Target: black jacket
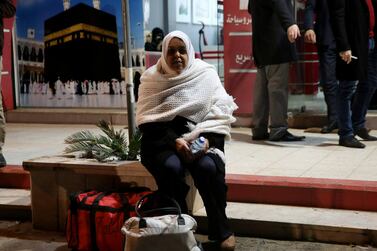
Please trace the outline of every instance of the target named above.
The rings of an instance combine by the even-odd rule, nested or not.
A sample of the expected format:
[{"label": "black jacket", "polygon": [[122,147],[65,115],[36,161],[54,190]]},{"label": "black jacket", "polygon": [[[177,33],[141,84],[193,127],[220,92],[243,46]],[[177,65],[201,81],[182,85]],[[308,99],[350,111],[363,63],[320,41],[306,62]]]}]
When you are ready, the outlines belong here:
[{"label": "black jacket", "polygon": [[14,16],[16,9],[14,5],[11,0],[0,0],[0,16],[1,14],[0,23],[0,55],[2,55],[2,51],[4,42],[3,25],[3,18],[9,18]]},{"label": "black jacket", "polygon": [[[147,123],[139,125],[139,128],[142,134],[141,147],[141,161],[144,165],[148,166],[148,160],[151,155],[162,160],[163,161],[174,152],[176,152],[176,146],[175,140],[185,133],[189,131],[187,124],[188,122],[193,123],[185,118],[178,116],[171,121],[163,122],[155,122]],[[225,136],[221,134],[213,133],[203,133],[199,136],[204,136],[209,142],[209,147],[214,147],[224,152],[224,146]],[[219,168],[224,169],[224,163],[214,155],[210,157],[212,157]]]},{"label": "black jacket", "polygon": [[335,40],[332,29],[330,23],[330,17],[328,8],[327,3],[328,0],[307,0],[305,8],[305,12],[304,25],[305,30],[311,29],[315,30],[317,43],[319,45],[329,45],[334,44]]},{"label": "black jacket", "polygon": [[[328,4],[330,12],[330,18],[337,46],[337,50],[340,51],[352,50],[352,55],[358,57],[358,59],[352,59],[352,62],[347,65],[339,56],[337,62],[337,78],[340,80],[359,80],[363,81],[367,79],[368,50],[369,28],[369,11],[365,0],[328,0]],[[375,11],[375,18],[377,18],[377,0],[372,0]],[[375,25],[375,39],[377,36],[377,28]]]},{"label": "black jacket", "polygon": [[248,10],[252,17],[252,39],[253,55],[255,63],[258,67],[289,62],[297,60],[297,57],[294,43],[290,43],[287,36],[287,28],[295,23],[293,14],[293,10],[291,0],[249,0]]}]

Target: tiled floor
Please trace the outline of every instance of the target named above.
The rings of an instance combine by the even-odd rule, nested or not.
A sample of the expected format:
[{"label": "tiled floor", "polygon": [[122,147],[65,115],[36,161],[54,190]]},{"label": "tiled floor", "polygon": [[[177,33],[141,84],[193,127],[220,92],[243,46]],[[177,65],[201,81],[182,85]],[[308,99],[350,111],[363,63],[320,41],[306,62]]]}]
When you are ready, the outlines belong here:
[{"label": "tiled floor", "polygon": [[[377,142],[363,142],[368,146],[364,149],[355,149],[337,146],[338,138],[337,134],[328,134],[308,133],[301,130],[289,130],[293,133],[306,136],[306,140],[301,142],[286,142],[252,141],[250,128],[232,128],[232,140],[226,144],[227,167],[227,173],[236,174],[262,175],[273,176],[306,177],[363,180],[377,181]],[[7,132],[6,141],[3,152],[9,164],[22,165],[22,161],[36,157],[61,153],[65,147],[64,138],[80,130],[90,130],[99,134],[99,130],[93,125],[66,125],[36,124],[7,124]],[[371,135],[377,135],[377,131],[372,131]],[[123,126],[116,126],[120,130]]]},{"label": "tiled floor", "polygon": [[[367,180],[377,181],[377,142],[363,142],[368,146],[364,149],[355,149],[342,147],[338,146],[338,138],[337,134],[327,134],[309,133],[302,130],[291,130],[293,133],[306,136],[305,141],[299,142],[286,142],[252,141],[250,129],[240,128],[233,128],[233,140],[227,144],[228,172],[238,174],[264,175],[271,176],[305,177],[322,178],[346,179]],[[371,134],[376,135],[377,131],[372,131]]]}]

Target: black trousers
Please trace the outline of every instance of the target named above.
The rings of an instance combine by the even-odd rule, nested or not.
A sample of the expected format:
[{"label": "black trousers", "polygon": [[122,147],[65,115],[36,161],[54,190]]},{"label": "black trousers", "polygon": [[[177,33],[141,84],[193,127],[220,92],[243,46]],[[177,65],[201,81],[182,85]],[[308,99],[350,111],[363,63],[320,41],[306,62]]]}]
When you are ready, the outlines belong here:
[{"label": "black trousers", "polygon": [[158,154],[152,155],[142,156],[142,163],[155,178],[159,191],[164,193],[172,197],[177,200],[181,207],[183,212],[187,212],[187,207],[185,199],[190,187],[185,182],[185,176],[188,169],[192,176],[195,184],[203,200],[207,215],[208,221],[209,239],[221,241],[229,237],[232,233],[230,230],[227,217],[225,212],[227,187],[225,183],[225,172],[218,167],[212,156],[206,155],[189,164],[183,162],[176,153],[172,151],[167,157],[161,158]]}]

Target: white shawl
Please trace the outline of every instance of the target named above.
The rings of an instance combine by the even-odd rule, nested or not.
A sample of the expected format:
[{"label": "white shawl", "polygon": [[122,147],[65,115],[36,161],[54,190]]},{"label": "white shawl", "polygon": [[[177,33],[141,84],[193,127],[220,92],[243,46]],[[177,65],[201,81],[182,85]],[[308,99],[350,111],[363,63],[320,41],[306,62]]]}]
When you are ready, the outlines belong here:
[{"label": "white shawl", "polygon": [[[188,125],[190,132],[181,136],[188,141],[191,141],[198,137],[200,133],[207,132],[219,133],[225,135],[228,140],[230,137],[230,125],[236,120],[232,115],[234,110],[238,108],[234,102],[232,97],[228,95],[222,85],[215,68],[202,60],[190,58],[193,54],[191,42],[185,34],[181,32],[176,31],[168,34],[163,43],[163,55],[160,59],[157,64],[145,71],[141,78],[141,83],[139,93],[139,99],[137,104],[136,121],[138,126],[145,123],[152,122],[164,122],[173,120],[177,116],[181,116],[197,123]],[[185,42],[189,57],[186,69],[178,75],[173,73],[168,67],[165,59],[168,42],[174,37],[180,38]]]}]

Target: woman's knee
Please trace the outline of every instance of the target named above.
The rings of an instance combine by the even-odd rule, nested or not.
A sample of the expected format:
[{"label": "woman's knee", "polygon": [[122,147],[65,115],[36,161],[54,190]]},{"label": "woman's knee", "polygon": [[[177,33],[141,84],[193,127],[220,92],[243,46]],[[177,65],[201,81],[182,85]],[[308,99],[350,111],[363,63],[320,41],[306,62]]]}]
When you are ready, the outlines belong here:
[{"label": "woman's knee", "polygon": [[180,177],[184,175],[185,170],[181,162],[181,161],[177,155],[170,155],[166,160],[163,165],[164,173],[169,176],[178,176]]},{"label": "woman's knee", "polygon": [[208,156],[205,156],[198,160],[197,164],[194,168],[198,169],[196,170],[199,176],[210,177],[215,177],[217,174],[217,168],[216,164],[213,159]]}]

